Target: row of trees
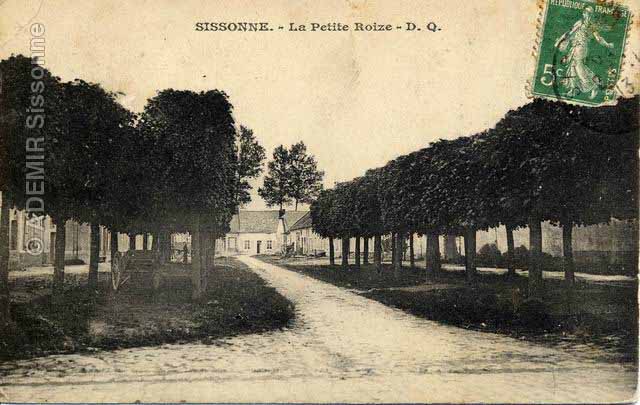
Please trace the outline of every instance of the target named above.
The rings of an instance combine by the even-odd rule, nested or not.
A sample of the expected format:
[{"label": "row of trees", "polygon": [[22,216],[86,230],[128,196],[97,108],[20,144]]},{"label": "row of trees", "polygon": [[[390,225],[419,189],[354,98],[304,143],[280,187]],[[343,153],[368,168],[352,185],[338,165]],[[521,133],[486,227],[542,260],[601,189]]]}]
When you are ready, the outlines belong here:
[{"label": "row of trees", "polygon": [[[378,265],[381,261],[380,237],[390,233],[396,252],[400,252],[406,237],[418,234],[427,236],[427,273],[436,278],[440,267],[438,235],[460,235],[464,237],[467,277],[473,281],[475,274],[476,232],[501,225],[506,227],[508,247],[507,260],[510,273],[515,274],[513,262],[513,229],[528,226],[530,234],[529,294],[539,298],[543,287],[540,260],[542,253],[541,221],[549,221],[562,227],[566,280],[569,287],[573,286],[572,228],[576,226],[605,223],[612,218],[625,219],[637,218],[638,169],[638,97],[621,99],[616,106],[585,108],[558,102],[536,100],[507,114],[494,128],[472,136],[434,142],[426,148],[397,158],[381,168],[370,170],[363,176],[323,191],[311,207],[314,230],[320,235],[330,239],[330,257],[333,264],[333,238],[343,238],[343,252],[349,252],[349,238],[356,237],[355,258],[359,265],[359,238],[375,237],[374,258]],[[401,254],[394,254],[395,269],[402,266]],[[365,245],[365,259],[369,248]]]},{"label": "row of trees", "polygon": [[[49,215],[56,226],[56,236],[53,285],[54,297],[60,294],[64,280],[65,223],[70,219],[91,224],[91,249],[89,287],[95,287],[97,279],[99,225],[111,230],[112,255],[118,251],[118,232],[131,235],[152,233],[157,246],[168,247],[170,233],[189,231],[192,235],[193,278],[194,294],[198,298],[206,284],[206,268],[213,256],[215,239],[227,232],[230,218],[249,197],[249,179],[257,177],[261,172],[264,150],[257,142],[251,130],[244,127],[237,128],[232,113],[233,108],[224,92],[217,90],[198,92],[166,89],[149,99],[142,113],[137,116],[118,103],[118,94],[104,90],[100,85],[79,80],[64,82],[27,57],[13,56],[0,62],[2,89],[0,93],[0,190],[2,194],[2,209],[0,216],[0,322],[8,320],[9,296],[8,284],[9,236],[9,208],[25,209],[33,216]],[[39,209],[34,210],[34,196],[40,198]]]}]

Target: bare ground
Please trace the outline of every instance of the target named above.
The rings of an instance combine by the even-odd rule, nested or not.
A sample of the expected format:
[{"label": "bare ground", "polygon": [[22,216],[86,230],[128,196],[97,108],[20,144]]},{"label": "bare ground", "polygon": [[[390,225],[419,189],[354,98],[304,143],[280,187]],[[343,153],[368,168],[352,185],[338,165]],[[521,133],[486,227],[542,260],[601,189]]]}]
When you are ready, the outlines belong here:
[{"label": "bare ground", "polygon": [[637,374],[635,368],[619,364],[603,363],[587,353],[572,353],[492,333],[483,333],[445,325],[419,318],[340,288],[253,258],[245,257],[240,259],[296,305],[296,320],[285,330],[228,338],[211,345],[198,344],[168,345],[152,348],[136,348],[85,355],[53,356],[3,365],[2,401],[45,401],[179,401],[332,402],[607,402],[630,400],[635,394]]}]

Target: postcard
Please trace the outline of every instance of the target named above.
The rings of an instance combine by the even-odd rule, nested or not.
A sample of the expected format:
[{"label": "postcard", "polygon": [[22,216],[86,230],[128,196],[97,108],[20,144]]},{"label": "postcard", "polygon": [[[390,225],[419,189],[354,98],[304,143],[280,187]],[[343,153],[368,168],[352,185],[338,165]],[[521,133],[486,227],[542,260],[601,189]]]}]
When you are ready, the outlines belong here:
[{"label": "postcard", "polygon": [[640,41],[638,0],[492,0],[468,2],[363,0],[72,1],[0,0],[0,403],[631,403],[638,399],[638,326]]}]

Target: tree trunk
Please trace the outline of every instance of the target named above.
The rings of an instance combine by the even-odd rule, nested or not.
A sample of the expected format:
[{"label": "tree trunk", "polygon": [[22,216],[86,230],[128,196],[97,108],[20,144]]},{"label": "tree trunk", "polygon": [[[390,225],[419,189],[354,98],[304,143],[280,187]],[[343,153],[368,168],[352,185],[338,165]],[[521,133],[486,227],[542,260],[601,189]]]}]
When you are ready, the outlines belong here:
[{"label": "tree trunk", "polygon": [[75,260],[79,260],[79,232],[80,224],[74,222],[74,226],[72,232],[72,246],[73,256]]},{"label": "tree trunk", "polygon": [[575,282],[575,266],[573,254],[572,243],[572,230],[573,224],[570,222],[562,222],[563,238],[563,264],[565,275],[565,279],[566,285],[569,290],[573,289]]},{"label": "tree trunk", "polygon": [[447,234],[444,236],[445,250],[445,259],[449,261],[454,261],[458,259],[458,252],[456,246],[456,235],[451,234]]},{"label": "tree trunk", "polygon": [[53,221],[56,226],[56,238],[55,243],[53,285],[52,287],[54,300],[58,299],[63,291],[64,285],[65,256],[66,240],[66,219],[58,218],[54,218]]},{"label": "tree trunk", "polygon": [[341,263],[343,267],[348,268],[348,260],[350,247],[350,243],[349,238],[342,238],[342,254]]},{"label": "tree trunk", "polygon": [[394,270],[399,270],[402,268],[403,250],[403,237],[401,233],[397,233],[396,235],[395,242],[396,249],[395,255]]},{"label": "tree trunk", "polygon": [[530,249],[529,272],[529,279],[528,283],[529,287],[529,297],[532,298],[541,299],[543,291],[543,278],[541,265],[542,249],[542,236],[541,221],[532,217],[529,221],[530,238]]},{"label": "tree trunk", "polygon": [[391,248],[391,262],[392,266],[395,266],[396,260],[396,235],[395,233],[391,233],[391,238],[390,242]]},{"label": "tree trunk", "polygon": [[409,249],[410,263],[410,267],[413,268],[415,267],[415,263],[414,246],[414,234],[412,233],[410,233],[409,238]]},{"label": "tree trunk", "polygon": [[9,247],[10,243],[9,238],[9,220],[11,200],[8,192],[4,191],[2,194],[2,205],[0,211],[0,328],[7,331],[6,327],[10,320],[10,297],[8,276],[9,270]]},{"label": "tree trunk", "polygon": [[110,255],[111,267],[112,271],[113,271],[116,260],[117,254],[119,250],[119,241],[118,232],[112,229],[110,233]]},{"label": "tree trunk", "polygon": [[400,248],[401,254],[400,259],[400,263],[402,267],[404,261],[406,261],[406,250],[405,246],[406,240],[406,236],[407,235],[403,234],[400,240],[401,241]]},{"label": "tree trunk", "polygon": [[426,263],[427,267],[427,275],[436,280],[439,276],[441,268],[440,257],[439,238],[438,234],[431,232],[427,233],[427,259]]},{"label": "tree trunk", "polygon": [[148,239],[149,234],[145,232],[144,234],[143,232],[143,249],[141,250],[145,251],[149,250],[148,241],[149,243],[149,237]]},{"label": "tree trunk", "polygon": [[98,271],[100,251],[100,226],[96,223],[91,223],[90,228],[90,253],[89,262],[88,285],[89,289],[96,289],[98,280]]},{"label": "tree trunk", "polygon": [[202,263],[200,259],[201,258],[200,235],[200,218],[199,214],[194,214],[191,232],[192,232],[191,239],[192,244],[191,251],[192,260],[191,263],[191,278],[193,291],[192,292],[192,298],[197,300],[201,298],[202,294]]},{"label": "tree trunk", "polygon": [[335,256],[334,239],[333,237],[329,237],[329,259],[330,265],[335,265]]},{"label": "tree trunk", "polygon": [[212,251],[210,267],[213,270],[215,267],[215,259],[217,243],[217,238],[214,236],[212,236],[213,241],[212,242]]},{"label": "tree trunk", "polygon": [[363,240],[363,264],[367,265],[368,263],[369,265],[369,239],[368,237],[364,237]]},{"label": "tree trunk", "polygon": [[295,211],[297,211],[298,207],[298,201],[296,198],[295,203]]},{"label": "tree trunk", "polygon": [[168,232],[162,232],[159,234],[160,256],[160,261],[162,265],[170,261],[171,255],[171,234]]},{"label": "tree trunk", "polygon": [[465,229],[464,241],[465,247],[465,268],[468,281],[474,281],[476,277],[476,265],[475,261],[476,251],[476,230],[472,228]]},{"label": "tree trunk", "polygon": [[508,272],[508,276],[513,277],[517,274],[516,273],[514,258],[514,250],[515,250],[513,234],[513,226],[507,225],[504,227],[506,228],[507,250],[506,259]]},{"label": "tree trunk", "polygon": [[355,246],[354,250],[355,254],[355,264],[356,268],[360,268],[361,263],[360,250],[360,245],[361,239],[358,235],[355,238]]},{"label": "tree trunk", "polygon": [[210,233],[209,237],[211,250],[208,259],[208,270],[204,282],[204,291],[207,291],[210,275],[214,271],[215,265],[216,243],[217,241],[214,233]]},{"label": "tree trunk", "polygon": [[160,264],[165,264],[166,262],[165,250],[164,241],[165,237],[165,233],[161,231],[160,231],[156,233],[157,239],[157,243],[158,259]]},{"label": "tree trunk", "polygon": [[159,251],[159,232],[155,232],[151,234],[152,238],[151,245],[151,250],[155,252]]},{"label": "tree trunk", "polygon": [[381,235],[375,235],[374,238],[374,262],[377,268],[381,270],[382,264],[382,240]]},{"label": "tree trunk", "polygon": [[201,238],[200,242],[201,250],[201,266],[202,270],[201,275],[201,288],[204,293],[207,289],[208,273],[210,269],[211,259],[211,232],[207,231],[201,231]]},{"label": "tree trunk", "polygon": [[165,251],[167,261],[170,261],[173,253],[172,238],[172,233],[170,232],[166,232],[165,235],[165,242],[164,240],[165,245],[166,253]]},{"label": "tree trunk", "polygon": [[131,251],[135,251],[136,249],[136,235],[134,234],[128,234],[129,240],[129,250]]}]

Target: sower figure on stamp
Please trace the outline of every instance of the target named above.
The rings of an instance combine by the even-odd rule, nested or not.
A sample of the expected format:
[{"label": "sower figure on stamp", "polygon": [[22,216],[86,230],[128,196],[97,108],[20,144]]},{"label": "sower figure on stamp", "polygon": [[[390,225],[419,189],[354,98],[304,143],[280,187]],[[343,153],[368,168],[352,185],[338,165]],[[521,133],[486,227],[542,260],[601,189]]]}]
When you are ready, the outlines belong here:
[{"label": "sower figure on stamp", "polygon": [[561,82],[567,89],[566,96],[573,97],[581,93],[590,93],[590,99],[594,99],[598,93],[598,87],[600,80],[586,64],[591,37],[595,38],[598,43],[608,48],[613,48],[613,44],[603,39],[599,32],[599,25],[593,21],[593,8],[588,6],[583,9],[582,19],[577,21],[570,31],[566,32],[558,38],[554,46],[562,52],[568,51],[566,55],[562,58],[561,62],[567,66],[565,75]]}]

